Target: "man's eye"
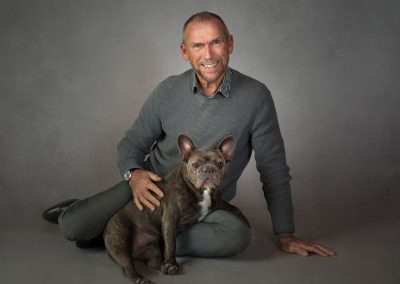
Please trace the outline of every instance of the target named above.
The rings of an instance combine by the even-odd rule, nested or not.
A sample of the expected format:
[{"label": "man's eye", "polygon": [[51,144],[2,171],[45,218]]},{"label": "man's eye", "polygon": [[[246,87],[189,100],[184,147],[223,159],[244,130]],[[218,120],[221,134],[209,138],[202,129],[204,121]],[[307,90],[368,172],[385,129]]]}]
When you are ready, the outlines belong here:
[{"label": "man's eye", "polygon": [[217,39],[219,40],[215,40],[210,43],[213,45],[219,45],[221,42],[221,40]]},{"label": "man's eye", "polygon": [[194,43],[193,48],[200,48],[201,46],[201,44],[195,44]]}]

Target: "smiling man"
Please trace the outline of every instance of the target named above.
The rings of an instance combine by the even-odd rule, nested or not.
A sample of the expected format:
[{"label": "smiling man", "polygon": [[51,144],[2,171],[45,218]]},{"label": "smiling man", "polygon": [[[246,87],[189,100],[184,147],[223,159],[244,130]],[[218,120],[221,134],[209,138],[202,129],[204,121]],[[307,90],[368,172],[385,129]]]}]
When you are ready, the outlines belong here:
[{"label": "smiling man", "polygon": [[210,18],[205,21],[200,20],[200,15],[196,21],[196,15],[186,22],[183,33],[183,39],[180,46],[184,60],[189,60],[196,74],[196,77],[205,95],[208,97],[213,95],[220,85],[223,79],[229,63],[229,55],[233,50],[233,38],[229,33],[225,25],[216,18]]},{"label": "smiling man", "polygon": [[[176,138],[182,132],[191,137],[196,144],[202,147],[212,147],[214,142],[232,134],[236,139],[236,148],[224,182],[221,188],[222,198],[228,201],[235,196],[237,183],[254,150],[256,162],[272,221],[274,232],[280,241],[280,246],[283,251],[306,256],[311,252],[325,257],[335,255],[333,251],[320,245],[297,239],[294,235],[293,207],[291,198],[289,169],[286,163],[285,152],[274,105],[270,92],[265,85],[229,67],[229,56],[233,52],[234,42],[224,22],[218,15],[208,12],[201,12],[190,17],[184,25],[180,48],[184,59],[190,62],[193,68],[179,75],[169,77],[160,84],[146,101],[137,119],[118,145],[119,169],[125,180],[110,189],[83,200],[69,200],[50,208],[43,213],[45,219],[59,224],[66,237],[77,242],[78,247],[87,247],[97,243],[109,218],[133,198],[133,202],[141,211],[146,207],[151,210],[160,205],[159,199],[163,197],[162,191],[153,183],[180,164]],[[206,257],[229,256],[243,251],[250,243],[251,235],[250,229],[234,215],[226,211],[218,210],[207,215],[203,221],[196,224],[178,236],[176,254]]]}]

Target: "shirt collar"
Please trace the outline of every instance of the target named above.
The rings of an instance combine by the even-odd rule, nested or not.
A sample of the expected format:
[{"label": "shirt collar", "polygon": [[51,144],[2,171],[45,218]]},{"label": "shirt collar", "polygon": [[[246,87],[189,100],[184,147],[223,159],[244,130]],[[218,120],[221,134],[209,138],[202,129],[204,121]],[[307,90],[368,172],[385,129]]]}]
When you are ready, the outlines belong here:
[{"label": "shirt collar", "polygon": [[[220,86],[216,92],[211,98],[215,96],[216,94],[220,94],[228,99],[230,95],[230,88],[232,77],[232,71],[230,67],[227,67],[227,69],[225,73],[224,78]],[[193,94],[199,93],[199,89],[195,71],[193,70],[192,69],[191,82],[191,89]]]}]

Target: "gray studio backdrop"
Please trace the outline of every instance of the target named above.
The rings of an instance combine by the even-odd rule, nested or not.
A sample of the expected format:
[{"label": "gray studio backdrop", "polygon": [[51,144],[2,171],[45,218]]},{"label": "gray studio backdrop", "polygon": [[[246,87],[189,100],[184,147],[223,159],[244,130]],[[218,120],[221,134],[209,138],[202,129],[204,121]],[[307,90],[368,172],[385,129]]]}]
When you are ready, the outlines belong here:
[{"label": "gray studio backdrop", "polygon": [[[28,1],[0,1],[0,222],[16,227],[40,219],[41,210],[55,202],[71,197],[82,198],[114,185],[120,178],[116,165],[116,146],[126,129],[132,124],[146,98],[159,82],[170,75],[180,73],[190,67],[182,59],[178,48],[182,25],[188,16],[202,10],[212,10],[224,18],[235,39],[235,49],[230,61],[232,67],[265,83],[270,89],[275,100],[292,176],[292,189],[296,205],[308,204],[311,214],[323,209],[363,213],[374,209],[377,202],[389,211],[399,202],[400,134],[400,79],[399,1],[340,1],[312,0],[290,1],[208,1],[72,1]],[[246,195],[262,195],[253,160],[240,180],[239,199],[249,215],[253,209],[246,201]]]}]

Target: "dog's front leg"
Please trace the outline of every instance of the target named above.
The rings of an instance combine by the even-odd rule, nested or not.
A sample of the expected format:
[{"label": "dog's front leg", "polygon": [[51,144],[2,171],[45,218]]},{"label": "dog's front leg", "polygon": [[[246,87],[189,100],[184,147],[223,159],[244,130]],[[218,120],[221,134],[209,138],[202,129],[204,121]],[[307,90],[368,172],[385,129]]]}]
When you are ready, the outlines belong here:
[{"label": "dog's front leg", "polygon": [[165,274],[173,275],[178,273],[179,267],[176,261],[175,253],[176,247],[177,226],[177,222],[173,216],[173,214],[164,214],[162,218],[162,231],[164,242],[164,262],[161,267],[161,271]]}]

